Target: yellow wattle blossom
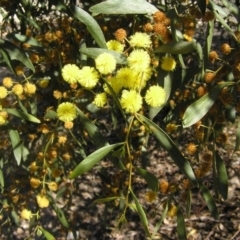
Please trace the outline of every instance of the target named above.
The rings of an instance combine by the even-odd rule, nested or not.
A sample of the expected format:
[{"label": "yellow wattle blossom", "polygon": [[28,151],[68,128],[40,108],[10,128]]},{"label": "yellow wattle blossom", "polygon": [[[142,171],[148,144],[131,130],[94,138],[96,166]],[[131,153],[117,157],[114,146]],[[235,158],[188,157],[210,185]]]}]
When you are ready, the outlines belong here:
[{"label": "yellow wattle blossom", "polygon": [[31,95],[35,94],[36,90],[36,85],[31,83],[26,83],[23,88],[24,91],[27,95]]},{"label": "yellow wattle blossom", "polygon": [[148,191],[145,196],[145,200],[150,203],[151,203],[156,200],[157,194],[157,193],[152,191]]},{"label": "yellow wattle blossom", "polygon": [[84,87],[84,88],[91,89],[95,87],[99,80],[99,75],[97,71],[92,67],[86,66],[85,66],[79,71],[78,82],[78,83]]},{"label": "yellow wattle blossom", "polygon": [[99,72],[104,75],[112,73],[116,68],[116,64],[117,64],[116,60],[113,55],[112,55],[108,53],[103,53],[99,55],[95,60],[96,67]]},{"label": "yellow wattle blossom", "polygon": [[4,99],[7,95],[8,93],[7,89],[3,86],[0,86],[0,99]]},{"label": "yellow wattle blossom", "polygon": [[55,182],[49,182],[48,184],[48,188],[52,191],[57,191],[58,189],[58,184]]},{"label": "yellow wattle blossom", "polygon": [[111,50],[122,53],[124,49],[124,45],[119,42],[120,41],[115,40],[111,40],[106,43],[108,49]]},{"label": "yellow wattle blossom", "polygon": [[134,113],[139,111],[142,106],[142,98],[140,94],[134,90],[129,90],[131,91],[125,90],[123,90],[122,95],[120,101],[122,108],[128,113]]},{"label": "yellow wattle blossom", "polygon": [[62,76],[64,80],[65,81],[70,84],[77,83],[78,78],[80,74],[80,69],[74,64],[66,64],[62,69]]},{"label": "yellow wattle blossom", "polygon": [[[121,82],[115,77],[113,77],[108,80],[108,84],[112,87],[113,91],[117,94],[121,90],[123,86]],[[107,94],[112,95],[112,94],[107,84],[104,84],[103,87],[104,90]]]},{"label": "yellow wattle blossom", "polygon": [[122,84],[123,87],[128,88],[132,88],[132,86],[134,83],[136,77],[136,73],[134,73],[134,71],[127,67],[122,67],[124,68],[121,68],[117,71],[116,76],[116,81],[117,81]]},{"label": "yellow wattle blossom", "polygon": [[49,205],[49,199],[44,195],[40,194],[36,196],[37,202],[39,207],[42,208],[47,208]]},{"label": "yellow wattle blossom", "polygon": [[147,51],[140,49],[136,49],[131,52],[127,59],[128,65],[129,66],[131,70],[138,72],[138,73],[143,71],[149,67],[150,63],[151,60],[149,55]]},{"label": "yellow wattle blossom", "polygon": [[33,215],[31,211],[26,209],[24,209],[22,210],[20,215],[22,219],[29,220],[31,219]]},{"label": "yellow wattle blossom", "polygon": [[145,99],[146,103],[152,107],[159,107],[163,105],[165,103],[166,99],[166,93],[164,89],[160,86],[151,86],[147,91],[145,97]]},{"label": "yellow wattle blossom", "polygon": [[13,83],[13,81],[11,77],[5,77],[3,80],[3,87],[4,85],[7,89],[8,88],[12,87]]},{"label": "yellow wattle blossom", "polygon": [[32,178],[31,177],[30,182],[31,187],[36,188],[38,188],[41,183],[42,182],[38,179],[36,178]]},{"label": "yellow wattle blossom", "polygon": [[62,103],[58,106],[57,111],[57,115],[60,120],[66,122],[72,121],[77,117],[77,113],[76,110],[75,105],[69,102],[65,102],[63,103]]},{"label": "yellow wattle blossom", "polygon": [[135,34],[131,36],[129,42],[132,47],[149,48],[151,46],[152,42],[150,36],[148,34],[140,32],[136,32]]},{"label": "yellow wattle blossom", "polygon": [[166,57],[168,56],[164,57],[163,56],[161,64],[161,68],[166,71],[173,71],[176,67],[176,61],[171,57]]},{"label": "yellow wattle blossom", "polygon": [[103,93],[97,94],[94,99],[93,104],[94,104],[98,107],[100,108],[107,104],[107,95],[104,91]]},{"label": "yellow wattle blossom", "polygon": [[23,86],[21,84],[17,84],[13,86],[12,91],[15,95],[19,96],[23,94]]}]

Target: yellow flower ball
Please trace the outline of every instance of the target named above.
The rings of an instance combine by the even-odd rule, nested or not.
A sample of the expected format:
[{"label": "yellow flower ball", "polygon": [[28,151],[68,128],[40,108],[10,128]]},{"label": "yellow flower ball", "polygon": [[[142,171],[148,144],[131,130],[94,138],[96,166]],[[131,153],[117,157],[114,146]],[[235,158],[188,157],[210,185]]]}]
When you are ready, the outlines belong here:
[{"label": "yellow flower ball", "polygon": [[147,48],[149,48],[151,46],[152,42],[150,36],[148,34],[140,32],[136,32],[135,34],[131,36],[129,42],[132,47]]},{"label": "yellow flower ball", "polygon": [[121,68],[117,71],[116,76],[116,81],[117,81],[122,84],[123,87],[128,88],[132,88],[132,84],[133,86],[135,81],[136,76],[136,72],[135,74],[134,71],[127,67],[122,67],[124,68]]},{"label": "yellow flower ball", "polygon": [[19,96],[23,94],[23,86],[21,84],[17,84],[13,86],[12,91],[15,95]]},{"label": "yellow flower ball", "polygon": [[36,85],[31,83],[26,83],[24,86],[23,91],[24,89],[24,91],[27,95],[31,95],[35,94],[36,90]]},{"label": "yellow flower ball", "polygon": [[166,71],[173,71],[176,67],[176,61],[171,57],[163,57],[161,64],[161,68]]},{"label": "yellow flower ball", "polygon": [[94,104],[98,107],[100,108],[107,104],[107,95],[104,91],[103,93],[97,94],[94,99],[93,104]]},{"label": "yellow flower ball", "polygon": [[120,101],[122,108],[128,113],[134,113],[139,111],[142,106],[142,98],[140,94],[134,90],[129,90],[131,91],[125,90],[123,90],[122,95]]},{"label": "yellow flower ball", "polygon": [[44,195],[39,194],[39,195],[36,196],[37,202],[39,207],[42,208],[47,208],[49,205],[49,199]]},{"label": "yellow flower ball", "polygon": [[[112,89],[116,94],[119,93],[119,92],[123,86],[121,81],[120,81],[115,77],[113,77],[108,80],[108,84],[110,85]],[[112,95],[112,93],[109,88],[107,84],[104,84],[103,87],[104,90],[107,94]]]},{"label": "yellow flower ball", "polygon": [[22,219],[29,220],[31,219],[33,215],[31,211],[26,209],[24,209],[22,210],[20,215]]},{"label": "yellow flower ball", "polygon": [[3,80],[3,87],[4,85],[7,89],[8,88],[12,87],[13,83],[13,81],[11,77],[5,77]]},{"label": "yellow flower ball", "polygon": [[164,89],[162,87],[158,86],[151,86],[147,91],[145,96],[145,100],[148,105],[152,107],[159,107],[163,105],[165,103],[166,99],[166,93]]},{"label": "yellow flower ball", "polygon": [[116,68],[116,64],[117,64],[116,60],[113,55],[112,55],[108,53],[103,53],[99,55],[95,60],[96,67],[98,71],[102,74],[109,74],[113,72]]},{"label": "yellow flower ball", "polygon": [[114,40],[111,40],[106,43],[108,49],[111,50],[122,53],[124,49],[124,45],[122,44],[118,41]]},{"label": "yellow flower ball", "polygon": [[65,102],[63,103],[62,103],[58,106],[57,111],[57,115],[60,120],[66,122],[72,121],[77,117],[77,113],[76,110],[75,105],[69,102]]},{"label": "yellow flower ball", "polygon": [[137,49],[133,51],[132,51],[128,57],[127,59],[128,65],[129,66],[131,70],[138,72],[142,72],[143,71],[149,67],[150,63],[151,60],[149,55],[147,51],[141,49]]},{"label": "yellow flower ball", "polygon": [[32,178],[31,177],[30,182],[31,187],[36,188],[38,188],[41,183],[42,182],[38,179],[36,178]]},{"label": "yellow flower ball", "polygon": [[65,81],[70,84],[77,83],[78,78],[80,74],[80,69],[74,64],[69,64],[65,65],[62,69],[62,76],[64,80]]},{"label": "yellow flower ball", "polygon": [[49,86],[49,81],[51,80],[47,79],[42,79],[38,82],[38,86],[44,89],[47,88],[48,84]]},{"label": "yellow flower ball", "polygon": [[145,195],[145,200],[149,203],[151,203],[155,201],[157,196],[157,193],[152,191],[148,191]]},{"label": "yellow flower ball", "polygon": [[98,72],[92,67],[86,66],[79,71],[80,74],[78,78],[78,83],[84,87],[88,89],[91,89],[95,87],[99,80],[99,76]]},{"label": "yellow flower ball", "polygon": [[7,95],[8,94],[7,90],[4,86],[0,86],[0,99],[4,99]]},{"label": "yellow flower ball", "polygon": [[58,189],[58,184],[55,182],[49,182],[48,184],[48,188],[52,191],[57,191]]}]

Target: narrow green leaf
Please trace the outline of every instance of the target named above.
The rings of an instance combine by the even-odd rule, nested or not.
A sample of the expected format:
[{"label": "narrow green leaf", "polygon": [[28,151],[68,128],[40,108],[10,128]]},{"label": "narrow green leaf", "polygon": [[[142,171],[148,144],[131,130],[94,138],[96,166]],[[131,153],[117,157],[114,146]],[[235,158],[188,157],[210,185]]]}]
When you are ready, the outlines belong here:
[{"label": "narrow green leaf", "polygon": [[80,117],[81,122],[84,126],[84,127],[93,141],[95,145],[99,148],[100,147],[107,146],[108,144],[108,143],[99,130],[93,123],[90,119],[88,119],[84,113],[78,108],[76,108],[78,113],[79,119]]},{"label": "narrow green leaf", "polygon": [[222,7],[215,3],[211,0],[209,0],[209,2],[211,6],[212,10],[216,11],[217,12],[224,18],[228,16],[227,10],[223,9]]},{"label": "narrow green leaf", "polygon": [[71,10],[73,14],[78,20],[82,22],[86,25],[87,29],[92,36],[93,38],[99,46],[99,47],[107,49],[106,42],[103,32],[97,22],[92,16],[82,9],[76,6],[72,6],[71,9]]},{"label": "narrow green leaf", "polygon": [[19,216],[15,210],[12,210],[11,213],[12,219],[13,217],[14,222],[18,227],[20,224]]},{"label": "narrow green leaf", "polygon": [[186,209],[187,217],[190,217],[191,208],[192,196],[191,190],[188,189],[187,192],[187,200]]},{"label": "narrow green leaf", "polygon": [[145,179],[148,184],[149,187],[152,191],[157,192],[159,188],[159,183],[157,177],[153,174],[144,169],[140,168],[136,168],[137,172]]},{"label": "narrow green leaf", "polygon": [[161,45],[161,46],[154,51],[157,53],[163,53],[180,54],[186,54],[192,52],[196,47],[196,43],[193,41],[189,42],[185,41],[181,41],[177,42],[178,41],[173,41],[166,44]]},{"label": "narrow green leaf", "polygon": [[193,185],[198,186],[198,181],[195,176],[192,168],[190,164],[184,157],[177,146],[174,143],[167,133],[166,133],[158,126],[149,119],[142,115],[138,114],[137,113],[138,118],[142,121],[147,125],[148,125],[150,129],[153,133],[161,145],[170,155],[175,163],[179,168],[189,179],[192,183]]},{"label": "narrow green leaf", "polygon": [[165,218],[168,211],[169,205],[169,201],[167,201],[164,209],[160,219],[159,220],[156,225],[152,234],[152,238],[154,239],[154,237],[160,228],[163,222],[163,221]]},{"label": "narrow green leaf", "polygon": [[105,203],[111,201],[113,201],[119,199],[125,199],[122,197],[119,196],[115,197],[111,197],[98,199],[94,200],[93,204],[98,204]]},{"label": "narrow green leaf", "polygon": [[28,113],[21,111],[20,111],[16,109],[3,109],[8,113],[14,115],[24,120],[25,120],[35,123],[41,123],[41,121],[39,119],[32,115]]},{"label": "narrow green leaf", "polygon": [[22,157],[22,143],[21,141],[17,130],[10,129],[9,131],[9,135],[11,142],[12,147],[15,159],[16,159],[18,165],[20,165]]},{"label": "narrow green leaf", "polygon": [[148,221],[145,213],[137,198],[131,189],[131,193],[133,198],[136,205],[137,211],[139,215],[141,221],[143,225],[145,232],[146,233],[148,237],[150,237],[150,233],[148,227]]},{"label": "narrow green leaf", "polygon": [[55,240],[55,237],[50,233],[43,228],[41,227],[39,227],[40,230],[43,234],[47,240]]},{"label": "narrow green leaf", "polygon": [[238,151],[240,148],[240,121],[239,119],[238,126],[236,132],[236,136],[235,145],[234,152]]},{"label": "narrow green leaf", "polygon": [[220,14],[218,14],[215,10],[214,12],[215,16],[217,20],[221,23],[225,30],[226,29],[230,34],[234,35],[234,31],[233,30],[227,23]]},{"label": "narrow green leaf", "polygon": [[58,218],[62,224],[65,228],[69,228],[69,224],[67,220],[63,211],[59,208],[58,208],[56,204],[53,204],[54,211],[56,212]]},{"label": "narrow green leaf", "polygon": [[127,60],[126,56],[122,54],[115,51],[101,48],[90,48],[82,47],[78,50],[82,53],[94,59],[100,55],[102,53],[106,53],[104,52],[111,54],[116,60],[118,64],[123,64],[123,65],[127,64]]},{"label": "narrow green leaf", "polygon": [[223,87],[229,86],[235,84],[230,82],[226,82],[224,83],[219,84],[213,88],[210,92],[206,94],[202,97],[190,105],[186,110],[183,117],[183,127],[186,128],[191,126],[197,122],[203,117],[204,117],[206,113],[207,113],[214,103],[219,94]]},{"label": "narrow green leaf", "polygon": [[73,179],[80,175],[81,175],[89,170],[110,152],[115,148],[124,144],[125,143],[116,143],[118,144],[109,145],[101,148],[91,154],[81,162],[78,165],[72,172],[70,176],[70,179]]},{"label": "narrow green leaf", "polygon": [[56,112],[52,110],[48,110],[44,116],[44,119],[53,119],[57,117],[57,113]]},{"label": "narrow green leaf", "polygon": [[158,9],[153,5],[144,0],[133,0],[135,1],[124,0],[118,1],[120,0],[109,0],[92,6],[89,10],[92,12],[96,15],[99,14],[152,14],[158,11]]},{"label": "narrow green leaf", "polygon": [[24,35],[23,35],[16,33],[11,33],[7,35],[6,38],[9,39],[10,39],[21,42],[22,43],[27,43],[31,45],[31,46],[42,47],[42,44],[39,42],[34,38]]},{"label": "narrow green leaf", "polygon": [[0,168],[0,184],[3,189],[5,184],[4,177],[2,170]]},{"label": "narrow green leaf", "polygon": [[24,64],[25,66],[34,72],[35,72],[35,69],[32,63],[28,57],[27,56],[25,52],[12,43],[2,39],[0,39],[0,48],[1,48],[7,51],[11,59],[17,60]]},{"label": "narrow green leaf", "polygon": [[206,39],[206,43],[203,48],[204,56],[204,69],[205,71],[208,67],[209,59],[209,54],[212,46],[212,42],[214,31],[214,21],[210,21],[210,23],[209,21],[207,25],[206,36],[207,36]]},{"label": "narrow green leaf", "polygon": [[200,188],[204,198],[206,202],[210,212],[213,218],[218,219],[219,217],[218,211],[214,200],[213,199],[208,189],[201,183],[200,184]]},{"label": "narrow green leaf", "polygon": [[178,239],[185,240],[187,240],[186,229],[185,224],[184,217],[180,208],[181,207],[178,207],[177,214],[177,227]]},{"label": "narrow green leaf", "polygon": [[0,49],[0,58],[2,54],[3,59],[8,66],[11,71],[15,74],[16,74],[14,69],[12,65],[11,59],[8,53],[8,52],[3,49]]},{"label": "narrow green leaf", "polygon": [[219,192],[226,201],[228,194],[228,177],[226,168],[224,163],[218,152],[216,152],[216,164],[217,172],[218,188]]}]

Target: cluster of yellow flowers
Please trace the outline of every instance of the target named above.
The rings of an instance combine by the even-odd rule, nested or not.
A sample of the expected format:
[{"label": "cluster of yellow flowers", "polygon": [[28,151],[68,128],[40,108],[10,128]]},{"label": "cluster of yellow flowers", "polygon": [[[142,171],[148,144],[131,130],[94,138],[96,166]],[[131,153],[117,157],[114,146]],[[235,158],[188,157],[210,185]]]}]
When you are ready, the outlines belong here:
[{"label": "cluster of yellow flowers", "polygon": [[[71,85],[79,84],[83,88],[89,90],[96,90],[95,97],[93,102],[97,107],[101,108],[108,104],[108,97],[116,93],[120,99],[120,103],[123,109],[128,113],[136,113],[143,107],[143,98],[150,107],[160,107],[164,105],[166,101],[166,91],[154,81],[149,81],[154,75],[154,66],[151,65],[151,55],[152,40],[149,34],[141,32],[137,32],[127,39],[127,35],[122,28],[115,32],[116,40],[111,40],[106,43],[109,50],[113,50],[126,55],[127,65],[123,66],[119,65],[113,54],[106,51],[100,54],[95,58],[95,67],[84,66],[81,68],[74,64],[66,64],[62,69],[62,79]],[[63,121],[72,121],[76,116],[76,115],[73,105],[70,102],[59,105],[57,112],[59,119]],[[166,71],[171,71],[175,69],[176,65],[176,61],[170,56],[166,56],[162,58],[161,64],[161,68]],[[145,90],[145,97],[142,96],[142,90]],[[125,46],[129,45],[128,49],[124,52]],[[103,92],[98,93],[99,89]]]}]

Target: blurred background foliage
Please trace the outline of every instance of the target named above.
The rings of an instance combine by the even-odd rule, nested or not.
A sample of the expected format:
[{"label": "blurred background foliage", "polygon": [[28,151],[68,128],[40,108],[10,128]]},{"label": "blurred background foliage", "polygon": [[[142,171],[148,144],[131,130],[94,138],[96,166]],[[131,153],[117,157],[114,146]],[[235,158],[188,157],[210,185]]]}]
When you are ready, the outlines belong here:
[{"label": "blurred background foliage", "polygon": [[[66,234],[71,228],[74,238],[78,239],[73,221],[69,217],[70,207],[74,204],[74,194],[78,191],[77,182],[79,176],[89,171],[103,159],[107,159],[111,164],[107,170],[99,169],[98,173],[107,184],[102,185],[102,194],[95,199],[94,204],[104,203],[117,209],[116,223],[118,227],[127,221],[126,214],[129,209],[138,213],[146,236],[153,239],[158,232],[165,217],[176,218],[178,239],[187,239],[184,219],[191,215],[192,191],[199,189],[212,216],[218,220],[219,216],[216,201],[226,200],[228,192],[228,178],[225,164],[218,150],[228,143],[228,135],[224,128],[228,122],[236,123],[240,111],[239,98],[240,61],[239,2],[223,1],[156,1],[148,2],[143,0],[129,1],[108,0],[104,2],[96,1],[79,2],[75,1],[12,1],[0,0],[1,23],[0,58],[1,66],[9,69],[12,73],[1,79],[0,94],[0,184],[1,194],[0,205],[1,233],[11,240],[14,229],[24,221],[29,224],[29,239],[42,236],[48,239],[55,239],[51,230],[44,227],[42,221],[43,209],[49,208],[55,212],[55,220],[61,223]],[[97,68],[101,81],[92,89],[74,82],[69,82],[63,75],[64,66],[91,67],[97,65],[97,59],[103,52],[112,56],[117,66],[111,73],[104,74]],[[116,77],[118,72],[125,67],[131,68],[129,59],[132,53],[140,49],[150,57],[149,72],[142,68],[141,74],[149,75],[144,87],[121,85],[121,90],[117,91],[112,82]],[[154,137],[159,142],[159,151],[165,150],[179,169],[182,176],[178,185],[157,177],[148,169],[151,152],[149,150]],[[162,105],[151,106],[146,95],[151,86],[160,86],[166,96]],[[154,228],[149,227],[149,217],[142,201],[149,203],[159,201],[161,217],[154,222]],[[136,111],[129,110],[131,105],[135,107],[136,98],[125,107],[123,99],[123,91],[133,91],[141,97],[141,107]],[[73,118],[69,120],[62,120],[60,114],[61,103],[73,104]],[[139,199],[135,179],[139,175],[147,184],[145,200]],[[97,106],[96,95],[105,91],[109,94],[103,106]],[[186,129],[191,136],[191,141],[185,140],[186,147],[181,145],[180,137]],[[119,51],[109,47],[109,40],[116,40],[123,50]],[[134,44],[134,34],[139,32],[145,34],[142,42]],[[236,133],[235,151],[239,150],[239,129]],[[210,176],[213,185],[210,189],[205,182],[205,176]],[[147,37],[152,41],[149,45],[141,46]],[[114,179],[110,179],[107,171],[116,173]],[[218,30],[227,35],[227,41],[220,36]],[[63,205],[58,203],[61,198],[65,199]],[[121,40],[120,36],[121,31],[125,34]],[[69,76],[74,77],[73,69]]]}]

